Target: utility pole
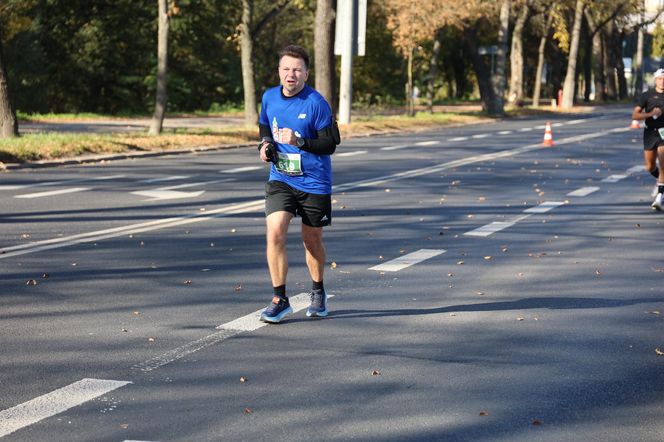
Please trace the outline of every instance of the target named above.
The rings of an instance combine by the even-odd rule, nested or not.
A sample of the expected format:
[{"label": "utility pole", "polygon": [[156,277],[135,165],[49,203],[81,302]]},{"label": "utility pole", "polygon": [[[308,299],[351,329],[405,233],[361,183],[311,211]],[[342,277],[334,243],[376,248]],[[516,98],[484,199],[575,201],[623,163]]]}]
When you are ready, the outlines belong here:
[{"label": "utility pole", "polygon": [[354,55],[364,56],[365,50],[366,14],[367,0],[337,0],[337,14],[335,38],[335,54],[341,56],[339,115],[339,123],[344,124],[350,124],[352,100],[352,64]]}]

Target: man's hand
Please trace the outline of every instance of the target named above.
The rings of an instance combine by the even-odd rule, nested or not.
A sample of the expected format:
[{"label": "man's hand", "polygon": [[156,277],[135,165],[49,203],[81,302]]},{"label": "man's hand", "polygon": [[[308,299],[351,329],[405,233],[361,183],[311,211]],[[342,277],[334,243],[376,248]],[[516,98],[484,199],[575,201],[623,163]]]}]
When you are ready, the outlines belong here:
[{"label": "man's hand", "polygon": [[282,143],[291,145],[296,146],[297,141],[297,137],[295,133],[289,128],[282,128],[284,129],[279,129],[279,138],[281,139],[277,140]]},{"label": "man's hand", "polygon": [[652,117],[655,119],[662,115],[662,109],[658,107],[654,107],[652,111]]},{"label": "man's hand", "polygon": [[275,147],[273,143],[269,140],[264,139],[261,143],[259,151],[259,155],[260,159],[264,162],[272,162],[276,164],[277,160],[277,152]]}]

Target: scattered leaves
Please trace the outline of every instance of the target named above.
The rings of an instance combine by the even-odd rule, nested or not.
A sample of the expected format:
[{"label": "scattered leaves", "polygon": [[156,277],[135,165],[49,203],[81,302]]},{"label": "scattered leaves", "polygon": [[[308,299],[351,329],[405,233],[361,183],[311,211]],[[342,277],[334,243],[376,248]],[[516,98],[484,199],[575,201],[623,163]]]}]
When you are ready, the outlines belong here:
[{"label": "scattered leaves", "polygon": [[336,262],[332,262],[330,265],[331,270],[332,269],[336,269],[337,268],[337,264]]},{"label": "scattered leaves", "polygon": [[371,376],[380,376],[381,374],[382,373],[378,370],[376,370],[374,369],[371,374],[373,375]]},{"label": "scattered leaves", "polygon": [[244,383],[248,381],[248,379],[243,376],[241,376],[239,380],[242,383]]},{"label": "scattered leaves", "polygon": [[655,349],[655,353],[659,356],[660,356],[664,355],[664,353],[659,347]]},{"label": "scattered leaves", "polygon": [[185,280],[184,283],[185,285],[189,285],[192,284],[192,280],[188,279],[189,280]]},{"label": "scattered leaves", "polygon": [[26,282],[26,285],[37,285],[37,281],[33,279],[31,279]]}]

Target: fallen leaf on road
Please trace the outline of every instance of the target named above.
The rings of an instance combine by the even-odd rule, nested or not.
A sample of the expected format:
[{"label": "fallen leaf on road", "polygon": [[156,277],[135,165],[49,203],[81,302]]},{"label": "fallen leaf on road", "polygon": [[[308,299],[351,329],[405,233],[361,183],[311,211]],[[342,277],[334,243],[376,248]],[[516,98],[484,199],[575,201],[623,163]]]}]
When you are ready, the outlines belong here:
[{"label": "fallen leaf on road", "polygon": [[128,331],[129,330],[124,328],[122,329],[121,330],[121,331],[127,333]]},{"label": "fallen leaf on road", "polygon": [[156,340],[157,339],[153,337],[149,337],[148,340],[150,342],[155,342]]},{"label": "fallen leaf on road", "polygon": [[190,285],[192,282],[192,280],[188,279],[190,280],[185,280],[184,283],[186,285]]},{"label": "fallen leaf on road", "polygon": [[657,273],[664,273],[664,268],[652,268],[653,271]]},{"label": "fallen leaf on road", "polygon": [[372,372],[372,376],[377,376],[381,375],[381,372],[378,370],[373,370]]},{"label": "fallen leaf on road", "polygon": [[448,277],[453,277],[454,275],[454,274],[450,272],[449,274],[448,272]]},{"label": "fallen leaf on road", "polygon": [[127,429],[129,425],[130,424],[124,423],[120,424],[119,423],[119,427],[123,429]]},{"label": "fallen leaf on road", "polygon": [[244,411],[245,414],[250,414],[254,411],[250,408],[245,408]]},{"label": "fallen leaf on road", "polygon": [[488,261],[491,260],[492,260],[492,256],[484,256],[484,259]]},{"label": "fallen leaf on road", "polygon": [[464,261],[462,260],[460,261],[459,262],[458,260],[457,265],[463,265],[464,263]]},{"label": "fallen leaf on road", "polygon": [[336,262],[332,262],[330,266],[331,269],[335,269],[337,268],[337,264]]},{"label": "fallen leaf on road", "polygon": [[237,292],[242,291],[242,284],[240,283],[235,286],[235,291]]},{"label": "fallen leaf on road", "polygon": [[37,281],[33,279],[31,279],[26,282],[26,285],[37,285]]},{"label": "fallen leaf on road", "polygon": [[42,278],[44,279],[49,278],[49,274],[47,273],[43,273]]},{"label": "fallen leaf on road", "polygon": [[532,425],[537,426],[539,426],[543,423],[539,420],[536,419],[532,421]]},{"label": "fallen leaf on road", "polygon": [[139,314],[140,316],[140,312],[138,311],[133,311],[133,314],[138,316]]},{"label": "fallen leaf on road", "polygon": [[664,353],[660,348],[656,348],[655,351],[655,353],[659,356],[660,356],[664,355]]},{"label": "fallen leaf on road", "polygon": [[517,321],[523,321],[526,319],[522,317],[519,317],[518,316]]},{"label": "fallen leaf on road", "polygon": [[390,192],[390,191],[389,187],[388,189],[385,189],[385,192]]},{"label": "fallen leaf on road", "polygon": [[479,412],[479,416],[488,416],[488,412],[484,410],[482,410]]},{"label": "fallen leaf on road", "polygon": [[233,228],[229,231],[232,233],[236,233],[236,229],[234,228]]},{"label": "fallen leaf on road", "polygon": [[635,228],[640,228],[641,227],[639,223],[638,222],[635,226],[637,227]]},{"label": "fallen leaf on road", "polygon": [[654,311],[649,311],[645,313],[656,315],[659,315],[660,313],[660,311],[656,310],[652,310]]},{"label": "fallen leaf on road", "polygon": [[248,379],[242,376],[240,378],[240,382],[243,383],[247,382]]}]

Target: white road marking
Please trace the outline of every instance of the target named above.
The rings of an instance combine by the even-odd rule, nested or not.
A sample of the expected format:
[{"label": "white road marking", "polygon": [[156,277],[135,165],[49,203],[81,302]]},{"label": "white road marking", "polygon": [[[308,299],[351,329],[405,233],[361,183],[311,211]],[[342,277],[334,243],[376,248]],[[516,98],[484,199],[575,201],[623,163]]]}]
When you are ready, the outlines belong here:
[{"label": "white road marking", "polygon": [[523,220],[531,216],[532,215],[522,215],[518,217],[509,221],[493,222],[473,230],[463,233],[467,236],[486,237],[490,236],[492,234],[510,227]]},{"label": "white road marking", "polygon": [[[219,331],[211,334],[200,339],[186,344],[163,354],[141,363],[135,365],[130,369],[144,372],[149,372],[208,347],[223,341],[241,333],[250,331],[254,331],[269,324],[260,321],[260,315],[265,308],[259,310],[216,327]],[[288,298],[294,313],[307,308],[310,302],[309,293],[302,293]],[[335,296],[327,294],[327,300]]]},{"label": "white road marking", "polygon": [[480,139],[485,138],[489,136],[488,134],[476,134],[478,135],[473,135],[472,138],[475,139]]},{"label": "white road marking", "polygon": [[148,184],[162,182],[180,180],[189,178],[191,176],[167,176],[169,177],[156,178],[145,180],[140,181],[140,183],[144,183]]},{"label": "white road marking", "polygon": [[498,132],[499,135],[505,135],[510,134],[513,132],[510,130],[506,130]]},{"label": "white road marking", "polygon": [[576,190],[568,193],[566,196],[579,197],[584,197],[597,191],[601,188],[593,186],[592,186],[588,187],[583,187]]},{"label": "white road marking", "polygon": [[68,188],[64,189],[49,191],[40,192],[25,194],[15,195],[14,198],[27,199],[38,198],[59,195],[73,193],[90,190],[90,188]]},{"label": "white road marking", "polygon": [[645,167],[642,165],[637,165],[627,169],[626,173],[629,175],[636,173],[645,171]]},{"label": "white road marking", "polygon": [[533,130],[533,128],[523,128],[519,129],[519,132],[528,132]]},{"label": "white road marking", "polygon": [[102,395],[131,383],[127,381],[103,380],[86,378],[74,383],[0,412],[0,438],[25,427],[65,411]]},{"label": "white road marking", "polygon": [[399,271],[446,252],[446,250],[440,249],[420,249],[420,250],[413,252],[390,261],[369,268],[369,270],[392,272]]},{"label": "white road marking", "polygon": [[365,150],[359,150],[361,151],[357,151],[345,152],[337,154],[336,156],[341,157],[347,157],[365,154],[369,152]]},{"label": "white road marking", "polygon": [[261,169],[263,169],[263,166],[245,166],[247,167],[242,167],[231,169],[223,170],[219,171],[219,173],[223,173],[232,174],[246,172]]},{"label": "white road marking", "polygon": [[402,144],[398,145],[388,146],[380,148],[380,150],[390,151],[392,150],[396,150],[409,147],[410,146],[412,146],[409,144]]},{"label": "white road marking", "polygon": [[572,120],[565,123],[565,124],[569,125],[573,125],[582,123],[586,121],[586,119],[578,119],[576,120]]},{"label": "white road marking", "polygon": [[452,142],[459,141],[464,141],[468,140],[468,137],[464,136],[459,136],[461,137],[457,137],[449,139],[449,141],[454,141]]},{"label": "white road marking", "polygon": [[565,123],[556,122],[558,123],[554,123],[550,126],[555,127],[559,127],[563,125]]},{"label": "white road marking", "polygon": [[562,205],[566,204],[563,202],[545,202],[538,205],[525,210],[524,209],[524,213],[545,213],[561,205]]},{"label": "white road marking", "polygon": [[35,187],[43,187],[50,186],[67,185],[84,182],[95,181],[108,180],[120,178],[124,177],[126,175],[112,175],[110,176],[104,176],[92,178],[76,179],[57,181],[41,182],[29,184],[13,185],[0,185],[0,190],[16,190]]},{"label": "white road marking", "polygon": [[627,177],[627,175],[619,174],[613,174],[615,175],[611,175],[603,179],[602,182],[611,183],[615,183]]},{"label": "white road marking", "polygon": [[[258,212],[264,209],[264,198],[252,201],[222,207],[218,209],[194,213],[189,215],[158,220],[64,237],[7,247],[0,249],[0,259],[89,242],[131,234],[162,229],[224,217],[231,214]],[[407,171],[374,179],[362,180],[334,186],[333,191],[339,192],[425,175],[474,163],[509,157],[534,150],[542,149],[541,144],[537,143],[512,149],[486,154],[469,157],[419,169]],[[629,128],[617,128],[604,132],[596,132],[562,139],[557,142],[559,146],[587,139],[595,138],[609,134],[629,131]]]},{"label": "white road marking", "polygon": [[192,192],[184,192],[172,190],[147,190],[143,191],[135,191],[130,193],[134,195],[149,197],[142,201],[156,201],[176,199],[193,198],[197,197],[203,194],[205,190],[196,191]]},{"label": "white road marking", "polygon": [[440,142],[436,140],[433,140],[429,141],[424,141],[415,143],[416,146],[428,146],[440,144]]}]

